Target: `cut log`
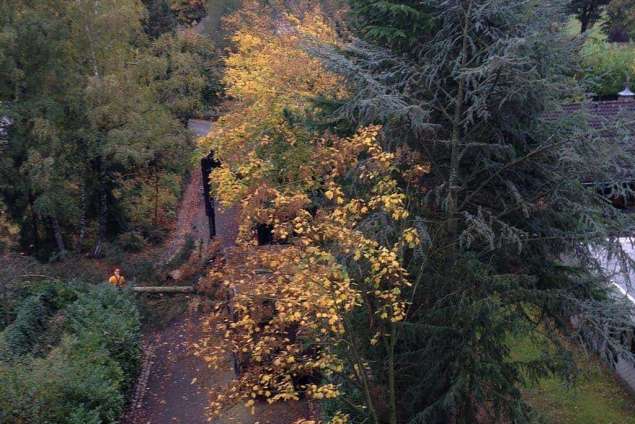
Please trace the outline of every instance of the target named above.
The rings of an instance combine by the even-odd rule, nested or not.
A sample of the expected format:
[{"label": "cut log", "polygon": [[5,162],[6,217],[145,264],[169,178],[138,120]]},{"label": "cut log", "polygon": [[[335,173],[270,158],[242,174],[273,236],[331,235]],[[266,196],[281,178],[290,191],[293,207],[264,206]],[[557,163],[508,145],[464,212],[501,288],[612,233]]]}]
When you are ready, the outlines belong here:
[{"label": "cut log", "polygon": [[135,292],[150,293],[191,293],[195,291],[193,286],[150,286],[142,287],[134,287],[131,289]]}]

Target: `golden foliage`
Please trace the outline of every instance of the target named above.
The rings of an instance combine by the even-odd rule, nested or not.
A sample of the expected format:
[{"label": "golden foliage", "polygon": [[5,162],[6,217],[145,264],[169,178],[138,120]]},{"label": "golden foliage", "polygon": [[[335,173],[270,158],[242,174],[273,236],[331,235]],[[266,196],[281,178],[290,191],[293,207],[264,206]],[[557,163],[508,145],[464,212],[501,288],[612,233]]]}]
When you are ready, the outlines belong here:
[{"label": "golden foliage", "polygon": [[[373,126],[361,129],[351,138],[340,138],[330,135],[316,137],[289,123],[288,112],[303,115],[311,97],[320,94],[338,98],[346,93],[340,80],[328,72],[300,47],[303,33],[333,41],[335,35],[315,11],[301,19],[287,16],[281,23],[272,22],[263,10],[250,3],[239,18],[250,24],[240,27],[234,38],[236,50],[227,60],[226,85],[235,102],[204,142],[203,147],[213,149],[223,164],[211,176],[215,196],[225,205],[239,202],[241,206],[240,230],[236,248],[222,270],[216,270],[207,277],[231,292],[227,315],[221,310],[209,321],[210,330],[224,335],[224,344],[200,346],[199,353],[211,366],[223,366],[232,353],[242,365],[244,370],[228,389],[219,394],[211,409],[216,414],[225,406],[239,402],[252,409],[258,399],[270,402],[302,399],[329,399],[340,395],[340,390],[329,376],[353,380],[361,386],[368,384],[367,365],[356,352],[347,320],[353,310],[363,305],[368,313],[369,333],[375,335],[367,344],[391,343],[395,323],[405,319],[408,304],[403,297],[403,289],[410,284],[402,262],[404,251],[419,246],[421,241],[416,229],[409,226],[406,199],[393,175],[399,172],[395,164],[406,156],[385,151],[378,142],[380,127]],[[376,213],[381,213],[404,229],[401,241],[391,246],[384,245],[358,229],[361,222]],[[254,235],[258,224],[271,227],[275,245],[257,247]],[[346,423],[348,416],[337,414],[331,423]],[[280,161],[280,154],[290,154],[289,161]],[[360,189],[350,190],[351,178]],[[336,352],[348,352],[340,357]]]}]

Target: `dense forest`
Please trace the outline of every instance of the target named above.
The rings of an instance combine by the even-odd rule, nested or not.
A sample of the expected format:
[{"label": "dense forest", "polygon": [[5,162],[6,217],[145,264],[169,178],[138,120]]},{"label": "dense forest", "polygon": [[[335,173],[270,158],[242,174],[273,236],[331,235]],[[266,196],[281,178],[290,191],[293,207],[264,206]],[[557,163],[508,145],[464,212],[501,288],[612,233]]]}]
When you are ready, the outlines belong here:
[{"label": "dense forest", "polygon": [[[214,369],[232,369],[232,378],[212,390],[199,422],[213,421],[242,407],[255,418],[238,422],[363,424],[574,423],[635,423],[633,400],[614,375],[617,362],[634,363],[635,304],[626,294],[633,286],[616,284],[604,253],[628,276],[634,262],[625,243],[635,227],[632,211],[635,102],[627,86],[635,77],[635,2],[628,0],[555,0],[547,2],[508,0],[248,0],[225,2],[149,0],[7,0],[0,4],[0,248],[9,271],[0,274],[0,421],[11,423],[138,423],[125,414],[146,366],[143,355],[162,326],[190,313],[203,339],[190,344],[191,355],[204,363],[189,385],[209,378]],[[213,158],[208,208],[215,208],[217,237],[209,243],[191,238],[201,225],[193,222],[181,238],[179,224],[195,204],[182,201],[203,157]],[[80,267],[99,269],[133,259],[143,254],[147,265],[129,272],[128,286],[83,278]],[[303,404],[309,412],[290,420],[258,417],[276,404]],[[612,395],[591,391],[597,402],[585,413],[585,389],[569,404],[563,392],[601,381]],[[139,294],[147,283],[157,290],[187,290],[188,298]],[[187,126],[192,119],[209,121],[210,133],[197,139]],[[162,260],[157,253],[176,239],[181,249]],[[618,111],[605,120],[597,110]]]},{"label": "dense forest", "polygon": [[161,238],[163,225],[173,216],[183,176],[188,168],[192,142],[184,126],[188,118],[208,112],[219,93],[216,53],[210,41],[192,32],[176,31],[179,20],[191,18],[173,13],[165,1],[151,1],[144,5],[138,1],[116,0],[111,2],[91,1],[72,2],[42,1],[34,2],[10,1],[2,3],[1,69],[3,77],[1,82],[2,114],[12,121],[0,167],[0,187],[5,214],[19,229],[19,244],[22,249],[43,259],[65,255],[67,250],[92,251],[94,256],[102,255],[102,242],[118,233],[129,232],[132,237]]}]

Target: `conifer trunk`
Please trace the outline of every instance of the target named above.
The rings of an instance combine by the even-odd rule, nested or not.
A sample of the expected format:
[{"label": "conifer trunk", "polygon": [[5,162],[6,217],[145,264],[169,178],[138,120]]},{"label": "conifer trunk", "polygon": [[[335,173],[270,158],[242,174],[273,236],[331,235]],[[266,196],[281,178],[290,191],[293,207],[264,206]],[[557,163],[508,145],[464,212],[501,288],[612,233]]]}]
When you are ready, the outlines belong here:
[{"label": "conifer trunk", "polygon": [[[34,204],[34,199],[33,195],[29,192],[28,198],[29,208],[31,216],[32,238],[33,245],[32,247],[37,248],[39,245],[38,219],[38,215],[35,211]],[[30,245],[29,249],[31,249]]]},{"label": "conifer trunk", "polygon": [[[451,155],[450,170],[448,182],[447,216],[448,220],[448,234],[450,242],[455,241],[457,234],[457,222],[456,218],[458,201],[459,181],[460,150],[461,132],[461,124],[464,105],[465,87],[465,80],[463,76],[459,76],[457,93],[455,99],[455,106],[452,124],[451,147]],[[468,39],[472,1],[468,2],[463,28],[461,54],[461,60],[459,72],[461,72],[467,63],[468,46]]]},{"label": "conifer trunk", "polygon": [[87,213],[86,210],[87,206],[86,197],[86,191],[85,182],[82,178],[80,185],[80,192],[79,197],[80,209],[79,230],[79,234],[77,242],[75,248],[76,251],[81,252],[86,230],[86,217]]},{"label": "conifer trunk", "polygon": [[156,227],[158,226],[158,217],[159,195],[159,177],[158,172],[155,171],[155,188],[154,186],[155,192],[154,213],[154,219],[153,226]]},{"label": "conifer trunk", "polygon": [[93,256],[97,257],[101,256],[103,242],[106,236],[108,211],[106,179],[106,173],[104,170],[103,158],[100,156],[95,159],[94,168],[99,179],[98,189],[99,195],[98,218],[98,226],[96,239],[93,251]]},{"label": "conifer trunk", "polygon": [[586,6],[580,16],[581,30],[581,34],[585,33],[589,28],[590,27],[590,23],[591,17],[593,13],[593,6]]},{"label": "conifer trunk", "polygon": [[64,243],[60,225],[58,220],[55,216],[50,218],[57,247],[60,256],[63,256],[66,252],[65,244]]},{"label": "conifer trunk", "polygon": [[395,324],[391,322],[390,327],[390,339],[388,349],[388,379],[389,401],[389,424],[397,424],[398,420],[397,413],[396,388],[395,373],[395,349],[397,333]]},{"label": "conifer trunk", "polygon": [[98,226],[97,237],[95,245],[93,252],[93,257],[99,257],[102,252],[102,245],[104,240],[106,236],[107,216],[108,212],[107,207],[107,197],[105,189],[102,188],[102,191],[100,195],[100,206],[99,211]]}]

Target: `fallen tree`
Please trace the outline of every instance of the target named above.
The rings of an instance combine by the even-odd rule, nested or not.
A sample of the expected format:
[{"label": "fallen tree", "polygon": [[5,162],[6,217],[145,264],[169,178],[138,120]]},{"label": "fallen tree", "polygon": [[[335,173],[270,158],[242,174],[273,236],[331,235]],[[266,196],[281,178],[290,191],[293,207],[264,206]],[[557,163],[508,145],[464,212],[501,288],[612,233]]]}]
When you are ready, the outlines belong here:
[{"label": "fallen tree", "polygon": [[195,290],[193,286],[147,286],[143,287],[134,287],[131,289],[135,292],[148,293],[193,293]]}]

